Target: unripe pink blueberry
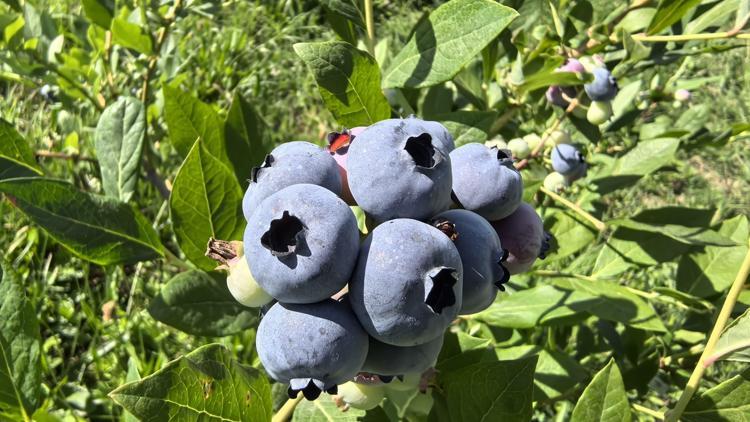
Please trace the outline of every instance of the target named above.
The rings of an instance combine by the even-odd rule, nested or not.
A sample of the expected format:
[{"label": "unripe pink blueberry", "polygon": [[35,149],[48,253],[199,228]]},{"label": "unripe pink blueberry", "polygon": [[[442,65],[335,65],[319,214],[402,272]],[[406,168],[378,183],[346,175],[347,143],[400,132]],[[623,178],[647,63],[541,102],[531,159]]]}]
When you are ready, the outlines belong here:
[{"label": "unripe pink blueberry", "polygon": [[329,145],[327,149],[337,163],[342,183],[342,199],[349,205],[357,205],[352,195],[348,183],[347,172],[348,149],[350,144],[366,127],[359,126],[345,131],[341,133],[335,132],[329,133],[328,138]]},{"label": "unripe pink blueberry", "polygon": [[548,248],[548,236],[544,231],[543,222],[532,206],[523,202],[514,213],[504,219],[492,222],[491,224],[498,234],[501,240],[504,249],[508,250],[508,256],[504,264],[511,274],[517,274],[527,272],[537,258],[543,258]]}]

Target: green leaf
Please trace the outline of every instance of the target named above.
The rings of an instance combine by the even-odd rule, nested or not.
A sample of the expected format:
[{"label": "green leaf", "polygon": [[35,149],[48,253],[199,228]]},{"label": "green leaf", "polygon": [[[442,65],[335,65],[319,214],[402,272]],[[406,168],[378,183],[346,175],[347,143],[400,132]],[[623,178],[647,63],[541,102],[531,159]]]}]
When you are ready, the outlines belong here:
[{"label": "green leaf", "polygon": [[0,180],[9,178],[41,175],[42,173],[35,160],[33,152],[26,141],[15,129],[10,123],[0,117]]},{"label": "green leaf", "polygon": [[351,408],[345,412],[338,408],[335,403],[330,397],[323,395],[319,399],[312,401],[303,400],[296,407],[292,418],[292,422],[320,422],[324,421],[347,422],[355,422],[362,421],[367,411]]},{"label": "green leaf", "polygon": [[226,286],[226,280],[218,275],[195,270],[191,270],[177,275],[167,282],[160,292],[150,303],[148,310],[152,317],[157,320],[192,335],[217,337],[237,334],[250,327],[257,322],[257,310],[245,307],[235,300]]},{"label": "green leaf", "polygon": [[589,299],[587,295],[574,296],[573,292],[548,285],[542,285],[509,294],[502,294],[490,307],[475,315],[476,319],[483,321],[492,326],[521,329],[535,327],[539,325],[555,324],[555,320],[569,317],[585,311],[585,309],[574,309],[579,302]]},{"label": "green leaf", "polygon": [[647,30],[647,35],[652,35],[660,32],[664,29],[670,26],[679,20],[691,9],[701,3],[701,0],[660,0],[657,10],[651,21]]},{"label": "green leaf", "polygon": [[597,231],[590,227],[589,223],[584,220],[577,215],[564,211],[558,211],[545,218],[545,229],[551,234],[554,239],[553,248],[548,254],[547,259],[551,261],[561,259],[577,252],[589,245],[596,239]]},{"label": "green leaf", "polygon": [[121,18],[113,18],[111,22],[112,39],[115,44],[132,49],[140,53],[147,55],[151,54],[153,50],[151,37],[145,29],[138,25]]},{"label": "green leaf", "polygon": [[336,41],[337,42],[298,43],[293,46],[298,56],[307,64],[314,76],[327,109],[331,112],[338,123],[346,127],[367,126],[390,117],[390,107],[380,88],[380,69],[374,58],[365,52],[357,49],[349,43]]},{"label": "green leaf", "polygon": [[385,73],[383,85],[387,88],[400,87],[418,88],[431,86],[451,79],[475,56],[518,16],[517,11],[489,0],[455,0],[441,5],[427,17],[419,21],[410,39],[393,60],[389,68]]},{"label": "green leaf", "polygon": [[228,163],[227,154],[224,142],[224,128],[218,115],[213,108],[187,93],[165,84],[163,88],[165,120],[167,124],[170,141],[180,155],[186,157],[198,138],[202,138],[203,146],[214,156]]},{"label": "green leaf", "polygon": [[525,78],[523,83],[517,88],[522,92],[531,92],[535,90],[548,87],[552,85],[563,86],[583,85],[591,77],[586,77],[582,79],[579,75],[573,72],[555,72],[553,69],[547,72],[542,72],[533,74]]},{"label": "green leaf", "polygon": [[571,420],[586,422],[613,422],[617,421],[627,422],[631,420],[631,414],[623,380],[618,367],[613,359],[602,369],[596,374],[589,385],[585,389],[575,407],[571,416]]},{"label": "green leaf", "polygon": [[329,11],[337,14],[349,20],[353,23],[361,28],[365,28],[364,19],[362,13],[359,9],[356,2],[345,0],[321,0],[321,4]]},{"label": "green leaf", "polygon": [[710,27],[718,26],[726,22],[728,18],[737,13],[740,6],[740,0],[726,0],[719,2],[709,10],[687,24],[684,31],[684,34],[697,34]]},{"label": "green leaf", "polygon": [[711,229],[700,227],[690,227],[673,224],[667,224],[659,225],[643,223],[632,219],[623,218],[608,220],[608,225],[623,227],[633,230],[663,234],[679,242],[691,245],[735,246],[737,246],[737,242]]},{"label": "green leaf", "polygon": [[96,153],[101,169],[103,187],[107,195],[127,203],[135,192],[141,158],[141,153],[146,132],[145,111],[143,105],[138,99],[131,97],[120,97],[116,102],[107,107],[101,115],[94,134]]},{"label": "green leaf", "polygon": [[272,413],[270,384],[259,370],[238,363],[227,349],[218,344],[210,344],[199,348],[188,354],[168,363],[159,371],[138,381],[123,385],[111,392],[110,397],[134,415],[144,421],[187,420],[258,421],[267,421],[271,419]]},{"label": "green leaf", "polygon": [[679,139],[673,138],[660,138],[644,141],[640,141],[634,148],[624,155],[616,160],[612,174],[613,176],[632,175],[644,175],[649,174],[670,163],[674,159],[674,155],[679,147]]},{"label": "green leaf", "polygon": [[491,127],[497,117],[497,112],[493,111],[457,111],[450,113],[446,113],[434,116],[433,119],[441,122],[451,134],[454,139],[456,147],[473,142],[482,142],[486,141]]},{"label": "green leaf", "polygon": [[681,417],[684,422],[731,421],[747,421],[750,417],[750,402],[748,398],[750,394],[750,369],[745,371],[695,397],[690,401]]},{"label": "green leaf", "polygon": [[646,301],[623,286],[604,281],[584,281],[573,278],[553,279],[550,281],[557,287],[571,291],[573,294],[570,300],[575,302],[571,307],[578,310],[584,310],[602,319],[613,321],[650,331],[666,332],[666,328],[658,315]]},{"label": "green leaf", "polygon": [[18,276],[11,268],[9,263],[3,261],[0,271],[0,337],[0,413],[19,412],[25,420],[30,420],[27,415],[31,415],[39,405],[42,391],[41,362],[41,337],[35,309],[26,297],[24,287]]},{"label": "green leaf", "polygon": [[448,419],[458,421],[475,421],[486,420],[510,422],[531,420],[532,414],[532,399],[534,383],[534,371],[538,357],[533,356],[517,360],[476,363],[454,371],[439,374],[438,381],[447,400]]},{"label": "green leaf", "polygon": [[238,180],[243,188],[247,186],[252,166],[262,162],[266,154],[273,150],[273,143],[265,134],[265,124],[252,105],[246,101],[240,94],[236,92],[224,124],[224,130],[226,138],[226,146],[229,160],[233,166]]},{"label": "green leaf", "polygon": [[538,402],[544,400],[554,399],[570,392],[574,387],[588,378],[586,369],[565,353],[558,351],[550,351],[542,349],[538,346],[524,345],[507,348],[501,347],[496,349],[498,359],[502,360],[517,359],[534,355],[539,355],[534,375],[534,400]]},{"label": "green leaf", "polygon": [[682,256],[679,263],[676,279],[678,289],[686,293],[701,297],[710,297],[718,294],[728,289],[740,267],[748,248],[744,243],[750,233],[746,216],[740,215],[722,223],[718,233],[727,237],[731,240],[742,244],[732,247],[724,247],[710,246],[694,251]]},{"label": "green leaf", "polygon": [[216,267],[216,263],[204,255],[209,238],[228,240],[237,240],[241,238],[245,223],[241,208],[243,193],[233,171],[224,163],[208,152],[203,140],[198,138],[178,171],[170,198],[170,208],[173,225],[178,244],[189,260],[201,269],[208,271]]},{"label": "green leaf", "polygon": [[80,258],[102,265],[130,263],[163,257],[163,248],[158,235],[147,220],[135,208],[112,198],[81,192],[65,181],[39,178],[17,178],[0,181],[0,191],[10,196],[12,202],[28,216],[32,221],[46,230],[50,236]]},{"label": "green leaf", "polygon": [[726,360],[746,362],[750,363],[750,309],[747,309],[743,314],[732,321],[723,331],[712,353],[706,360],[706,364],[710,364],[718,360]]},{"label": "green leaf", "polygon": [[85,15],[91,22],[106,30],[110,29],[113,17],[113,3],[103,0],[82,0],[81,4],[82,4]]}]

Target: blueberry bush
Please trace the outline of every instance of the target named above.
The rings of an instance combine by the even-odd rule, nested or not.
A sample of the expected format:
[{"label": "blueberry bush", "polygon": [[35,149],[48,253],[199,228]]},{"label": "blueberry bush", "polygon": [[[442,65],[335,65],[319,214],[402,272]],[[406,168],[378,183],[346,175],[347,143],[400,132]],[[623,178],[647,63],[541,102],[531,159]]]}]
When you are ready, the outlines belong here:
[{"label": "blueberry bush", "polygon": [[471,0],[382,2],[370,0],[201,1],[197,0],[4,0],[0,6],[0,220],[0,421],[148,420],[299,421],[738,421],[750,419],[750,226],[750,72],[748,68],[750,0],[551,0]]}]

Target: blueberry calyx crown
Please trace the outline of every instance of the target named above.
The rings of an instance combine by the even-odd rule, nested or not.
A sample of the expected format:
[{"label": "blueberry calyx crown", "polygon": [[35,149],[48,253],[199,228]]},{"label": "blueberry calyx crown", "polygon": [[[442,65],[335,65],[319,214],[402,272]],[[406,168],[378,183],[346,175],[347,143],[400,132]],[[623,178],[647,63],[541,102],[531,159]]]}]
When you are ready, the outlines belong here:
[{"label": "blueberry calyx crown", "polygon": [[[312,401],[318,398],[323,391],[324,383],[321,381],[309,378],[311,379],[292,379],[287,390],[288,397],[292,399],[296,398],[299,392],[302,392],[304,397],[309,401]],[[324,391],[333,395],[337,394],[338,390],[336,385],[330,387]]]},{"label": "blueberry calyx crown", "polygon": [[456,300],[453,288],[457,280],[456,273],[457,272],[454,268],[446,267],[439,267],[435,273],[429,276],[431,283],[424,302],[435,313],[440,314],[444,308],[452,306],[456,303]]},{"label": "blueberry calyx crown", "polygon": [[495,154],[497,159],[501,165],[508,167],[512,167],[513,163],[512,154],[510,150],[506,149],[500,149],[495,146],[491,147],[491,149]]},{"label": "blueberry calyx crown", "polygon": [[272,220],[268,230],[261,236],[261,245],[270,251],[273,256],[282,257],[294,254],[302,242],[305,228],[301,221],[297,217],[290,215],[289,211],[284,210],[281,218]]},{"label": "blueberry calyx crown", "polygon": [[431,221],[431,225],[439,230],[449,237],[451,241],[456,241],[459,235],[459,234],[454,223],[444,218],[437,218]]},{"label": "blueberry calyx crown", "polygon": [[417,167],[428,169],[434,168],[441,160],[441,153],[433,146],[431,134],[423,133],[417,136],[409,137],[404,148],[411,157]]},{"label": "blueberry calyx crown", "polygon": [[264,159],[260,166],[254,167],[251,170],[251,176],[250,180],[253,184],[258,182],[258,178],[262,170],[266,168],[270,168],[276,159],[271,154],[267,154]]}]

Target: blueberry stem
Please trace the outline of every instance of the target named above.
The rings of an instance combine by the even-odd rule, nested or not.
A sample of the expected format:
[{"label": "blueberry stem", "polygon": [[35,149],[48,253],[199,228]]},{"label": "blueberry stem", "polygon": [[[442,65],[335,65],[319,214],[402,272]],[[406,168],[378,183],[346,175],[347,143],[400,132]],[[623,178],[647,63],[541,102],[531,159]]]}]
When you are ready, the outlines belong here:
[{"label": "blueberry stem", "polygon": [[695,368],[690,377],[686,386],[674,408],[665,414],[667,422],[673,422],[678,421],[697,389],[705,371],[712,363],[721,356],[714,356],[714,349],[729,319],[750,272],[750,248],[745,256],[742,265],[735,278],[726,297],[706,344],[706,346],[697,363]]},{"label": "blueberry stem", "polygon": [[272,418],[272,422],[285,422],[291,420],[293,414],[298,404],[300,403],[304,396],[298,392],[297,397],[292,399],[288,399],[284,404]]},{"label": "blueberry stem", "polygon": [[581,207],[546,188],[542,186],[538,189],[557,202],[567,207],[587,220],[600,232],[604,232],[607,228],[606,224],[581,208]]}]

